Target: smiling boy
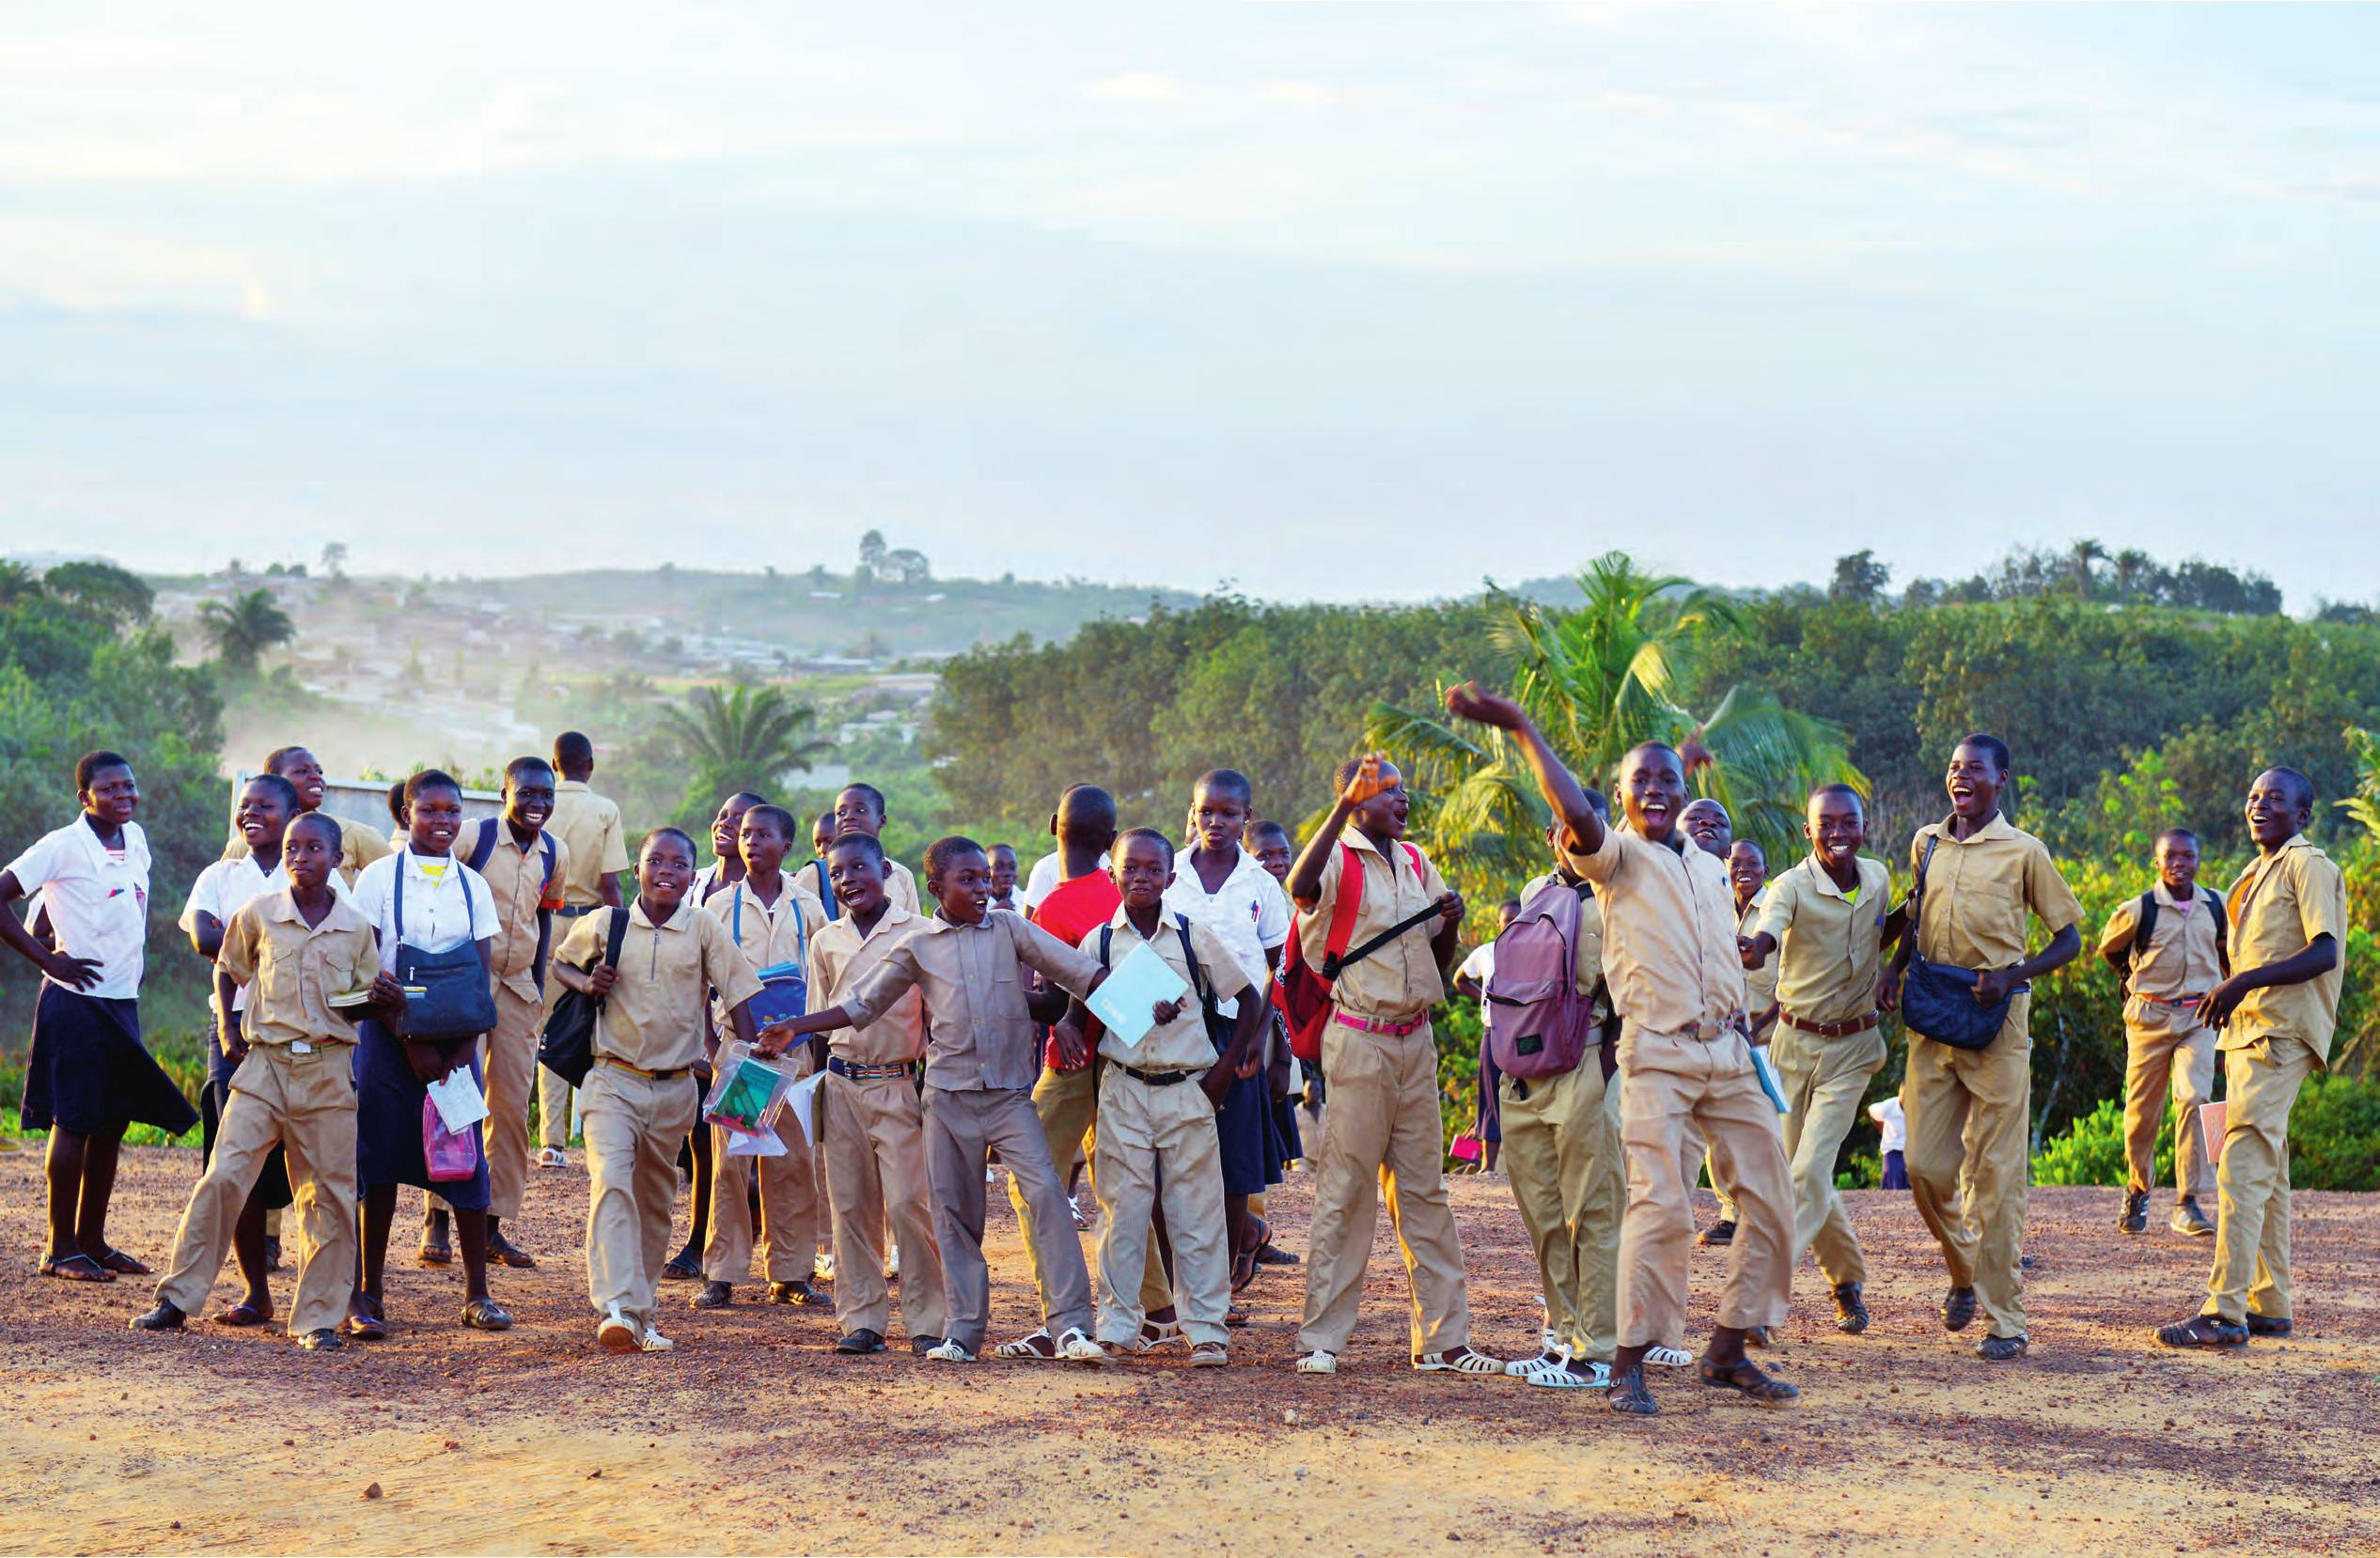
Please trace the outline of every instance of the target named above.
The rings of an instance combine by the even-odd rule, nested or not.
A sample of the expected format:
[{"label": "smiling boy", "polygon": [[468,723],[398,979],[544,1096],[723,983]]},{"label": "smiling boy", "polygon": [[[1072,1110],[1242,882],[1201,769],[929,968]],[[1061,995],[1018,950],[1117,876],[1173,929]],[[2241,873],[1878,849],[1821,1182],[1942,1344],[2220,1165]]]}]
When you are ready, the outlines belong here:
[{"label": "smiling boy", "polygon": [[[311,815],[320,810],[328,789],[324,767],[307,748],[288,745],[267,754],[263,771],[290,782],[297,794],[299,815]],[[394,851],[395,847],[372,825],[331,814],[323,814],[340,830],[342,864],[339,873],[341,886],[351,887],[364,867]],[[251,846],[235,819],[232,835],[222,858],[227,862],[248,856]],[[268,872],[278,863],[266,862]]]}]

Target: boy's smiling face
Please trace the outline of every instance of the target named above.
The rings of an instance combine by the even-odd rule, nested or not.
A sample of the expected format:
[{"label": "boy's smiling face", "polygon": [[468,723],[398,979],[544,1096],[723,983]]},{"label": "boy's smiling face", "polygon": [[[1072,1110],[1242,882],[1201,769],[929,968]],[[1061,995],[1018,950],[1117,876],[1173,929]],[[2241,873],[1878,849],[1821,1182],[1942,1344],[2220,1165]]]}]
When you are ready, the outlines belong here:
[{"label": "boy's smiling face", "polygon": [[865,917],[881,911],[886,901],[885,892],[886,870],[879,856],[861,845],[831,847],[826,855],[831,884],[838,901],[852,913]]},{"label": "boy's smiling face", "polygon": [[2200,858],[2198,845],[2188,835],[2169,834],[2159,839],[2156,850],[2156,867],[2169,896],[2179,902],[2188,902],[2194,894]]},{"label": "boy's smiling face", "polygon": [[939,874],[929,875],[928,890],[936,899],[944,918],[955,926],[971,927],[983,921],[991,900],[991,871],[987,856],[980,849],[955,853],[943,861]]},{"label": "boy's smiling face", "polygon": [[1622,809],[1633,831],[1650,842],[1666,845],[1671,842],[1686,802],[1686,783],[1679,755],[1663,745],[1647,745],[1636,748],[1622,760]]},{"label": "boy's smiling face", "polygon": [[1124,840],[1115,851],[1111,866],[1111,875],[1126,908],[1144,911],[1161,904],[1164,893],[1174,878],[1174,865],[1166,849],[1154,839],[1134,837]]},{"label": "boy's smiling face", "polygon": [[292,817],[285,798],[274,787],[252,781],[243,791],[236,821],[258,864],[270,869],[268,864],[282,854],[282,840]]},{"label": "boy's smiling face", "polygon": [[856,832],[875,836],[880,834],[885,819],[883,814],[867,793],[853,788],[847,788],[837,797],[834,812],[838,835]]},{"label": "boy's smiling face", "polygon": [[640,852],[637,872],[640,902],[645,906],[648,919],[657,925],[672,916],[691,887],[696,870],[692,849],[678,836],[658,834],[648,836]]},{"label": "boy's smiling face", "polygon": [[1405,834],[1410,810],[1410,800],[1400,772],[1393,765],[1383,762],[1378,772],[1387,782],[1386,787],[1354,808],[1354,819],[1359,829],[1369,834],[1391,840],[1401,839]]},{"label": "boy's smiling face", "polygon": [[1278,881],[1285,881],[1293,865],[1294,855],[1291,842],[1286,835],[1276,832],[1267,832],[1257,836],[1253,851],[1260,865]]},{"label": "boy's smiling face", "polygon": [[1864,843],[1864,808],[1855,797],[1829,790],[1812,798],[1806,813],[1805,833],[1821,863],[1838,869],[1854,861]]},{"label": "boy's smiling face", "polygon": [[1963,742],[1955,749],[1946,775],[1946,789],[1951,801],[1954,814],[1964,821],[1983,822],[1997,811],[1997,797],[2009,778],[2008,771],[1998,766],[1996,756],[1987,747]]},{"label": "boy's smiling face", "polygon": [[2244,809],[2251,837],[2261,848],[2277,849],[2308,825],[2310,819],[2311,796],[2301,793],[2302,787],[2293,776],[2278,771],[2265,771],[2254,779]]},{"label": "boy's smiling face", "polygon": [[738,846],[747,871],[765,877],[779,870],[791,843],[773,815],[747,813],[741,824]]},{"label": "boy's smiling face", "polygon": [[523,770],[519,774],[508,777],[505,787],[505,816],[515,828],[533,834],[540,832],[551,817],[555,803],[555,778],[551,769],[541,768]]},{"label": "boy's smiling face", "polygon": [[1733,843],[1731,820],[1721,803],[1707,797],[1691,802],[1679,816],[1679,823],[1692,841],[1706,852],[1726,861]]},{"label": "boy's smiling face", "polygon": [[749,796],[739,794],[728,798],[722,803],[714,817],[710,833],[715,859],[725,861],[737,855],[742,823],[746,813],[758,802]]}]

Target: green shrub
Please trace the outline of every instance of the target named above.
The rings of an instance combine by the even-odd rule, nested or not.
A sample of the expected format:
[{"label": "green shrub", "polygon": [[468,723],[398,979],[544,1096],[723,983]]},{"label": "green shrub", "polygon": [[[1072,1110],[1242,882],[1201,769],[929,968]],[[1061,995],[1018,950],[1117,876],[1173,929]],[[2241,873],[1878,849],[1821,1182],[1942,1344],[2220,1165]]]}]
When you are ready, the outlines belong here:
[{"label": "green shrub", "polygon": [[2310,1078],[2293,1108],[2290,1126],[2291,1178],[2294,1189],[2344,1191],[2380,1191],[2380,1081],[2325,1073]]},{"label": "green shrub", "polygon": [[[2122,1186],[2127,1183],[2128,1174],[2123,1135],[2123,1108],[2120,1098],[2104,1098],[2088,1115],[2078,1116],[2063,1133],[2046,1142],[2032,1161],[2032,1181],[2037,1185]],[[2157,1138],[2153,1183],[2169,1183],[2174,1171],[2174,1120],[2170,1109]]]}]

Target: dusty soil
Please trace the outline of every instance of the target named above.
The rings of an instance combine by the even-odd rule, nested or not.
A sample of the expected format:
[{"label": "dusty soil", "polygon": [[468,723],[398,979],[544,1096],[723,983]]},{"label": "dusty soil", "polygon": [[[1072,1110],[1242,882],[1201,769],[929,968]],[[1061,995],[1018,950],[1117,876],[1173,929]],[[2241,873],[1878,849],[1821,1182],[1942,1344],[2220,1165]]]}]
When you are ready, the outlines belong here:
[{"label": "dusty soil", "polygon": [[[594,1349],[577,1248],[586,1185],[578,1170],[540,1172],[515,1236],[545,1257],[541,1270],[496,1278],[521,1326],[503,1337],[458,1330],[459,1273],[405,1267],[392,1275],[390,1341],[309,1358],[274,1331],[130,1334],[149,1285],[73,1285],[38,1278],[39,1161],[33,1150],[0,1156],[0,1340],[8,1387],[0,1438],[0,1550],[31,1551],[1382,1553],[1413,1551],[1837,1552],[2379,1550],[2380,1196],[2298,1195],[2299,1335],[2229,1358],[2161,1353],[2148,1328],[2194,1307],[2209,1253],[2205,1241],[2113,1236],[2116,1192],[2037,1190],[2031,1211],[2033,1356],[2015,1365],[1984,1365],[1939,1327],[1940,1266],[1905,1195],[1856,1193],[1852,1213],[1871,1254],[1873,1332],[1840,1337],[1815,1269],[1797,1274],[1795,1318],[1771,1357],[1806,1393],[1798,1409],[1764,1412],[1664,1372],[1660,1418],[1621,1421],[1593,1394],[1409,1372],[1401,1274],[1383,1224],[1361,1329],[1336,1380],[1290,1374],[1301,1273],[1270,1270],[1249,1292],[1257,1317],[1227,1371],[1189,1371],[1181,1360],[1097,1369],[834,1357],[831,1315],[756,1304],[676,1318],[677,1355],[614,1359]],[[1534,1337],[1533,1270],[1501,1179],[1456,1183],[1480,1343],[1519,1351]],[[112,1240],[162,1264],[197,1161],[187,1150],[129,1153]],[[1033,1323],[1013,1223],[994,1200],[995,1338]],[[1295,1180],[1276,1200],[1284,1243],[1302,1248],[1307,1188]],[[1721,1254],[1696,1253],[1697,1325],[1708,1324]]]}]

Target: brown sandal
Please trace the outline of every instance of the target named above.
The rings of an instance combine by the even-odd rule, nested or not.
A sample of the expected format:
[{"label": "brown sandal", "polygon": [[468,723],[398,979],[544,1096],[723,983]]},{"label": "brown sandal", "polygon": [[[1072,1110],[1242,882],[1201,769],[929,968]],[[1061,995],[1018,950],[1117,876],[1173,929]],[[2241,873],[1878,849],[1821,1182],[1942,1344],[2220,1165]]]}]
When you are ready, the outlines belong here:
[{"label": "brown sandal", "polygon": [[1723,1368],[1706,1356],[1698,1361],[1698,1374],[1702,1383],[1708,1386],[1736,1390],[1749,1399],[1765,1406],[1779,1406],[1798,1399],[1798,1389],[1793,1385],[1771,1376],[1746,1358]]},{"label": "brown sandal", "polygon": [[274,1317],[274,1310],[268,1305],[260,1308],[244,1301],[216,1312],[211,1318],[213,1323],[228,1327],[241,1328],[259,1326],[270,1322]]}]

